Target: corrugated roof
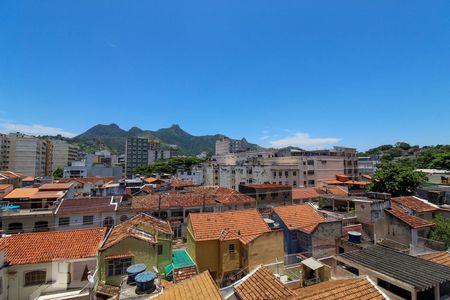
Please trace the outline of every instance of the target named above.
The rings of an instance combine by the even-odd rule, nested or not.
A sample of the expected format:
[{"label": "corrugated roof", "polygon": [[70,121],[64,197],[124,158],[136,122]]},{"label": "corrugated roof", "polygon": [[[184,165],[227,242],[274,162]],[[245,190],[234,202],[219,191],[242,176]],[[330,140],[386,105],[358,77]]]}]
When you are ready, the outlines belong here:
[{"label": "corrugated roof", "polygon": [[17,188],[12,191],[2,199],[18,199],[29,198],[33,195],[39,191],[39,189],[37,188]]},{"label": "corrugated roof", "polygon": [[73,184],[69,182],[70,183],[57,183],[45,184],[39,187],[39,190],[42,191],[59,190],[68,190]]},{"label": "corrugated roof", "polygon": [[449,281],[450,277],[450,267],[439,264],[392,250],[388,248],[374,245],[360,250],[343,253],[338,256],[338,261],[340,257],[348,260],[380,273],[408,284],[420,290],[424,290],[432,287],[438,284]]},{"label": "corrugated roof", "polygon": [[112,212],[116,211],[117,207],[117,203],[112,203],[112,197],[92,197],[90,198],[86,198],[66,199],[61,202],[56,212],[56,215],[68,215],[86,213],[95,213]]}]

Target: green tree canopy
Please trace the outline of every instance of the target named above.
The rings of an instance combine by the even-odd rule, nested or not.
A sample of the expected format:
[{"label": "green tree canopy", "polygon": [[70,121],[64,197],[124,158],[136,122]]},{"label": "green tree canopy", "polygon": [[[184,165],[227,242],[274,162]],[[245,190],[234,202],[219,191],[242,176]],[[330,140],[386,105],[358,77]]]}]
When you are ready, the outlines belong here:
[{"label": "green tree canopy", "polygon": [[444,243],[448,249],[450,246],[450,220],[446,218],[439,214],[433,220],[434,225],[430,233],[430,239]]},{"label": "green tree canopy", "polygon": [[53,172],[53,176],[55,179],[59,179],[63,177],[63,170],[62,168],[58,168]]},{"label": "green tree canopy", "polygon": [[376,192],[383,192],[392,194],[395,198],[396,196],[411,195],[419,185],[427,181],[426,175],[422,172],[414,171],[414,169],[410,166],[399,163],[391,162],[382,162],[380,168],[375,173],[372,178],[372,184],[369,189]]},{"label": "green tree canopy", "polygon": [[155,173],[162,173],[175,174],[178,169],[183,169],[188,170],[194,165],[201,164],[204,160],[196,157],[187,156],[189,157],[176,157],[166,160],[162,161],[158,161],[152,164],[148,165],[141,166],[135,169],[133,173],[138,174],[145,176],[149,176]]}]

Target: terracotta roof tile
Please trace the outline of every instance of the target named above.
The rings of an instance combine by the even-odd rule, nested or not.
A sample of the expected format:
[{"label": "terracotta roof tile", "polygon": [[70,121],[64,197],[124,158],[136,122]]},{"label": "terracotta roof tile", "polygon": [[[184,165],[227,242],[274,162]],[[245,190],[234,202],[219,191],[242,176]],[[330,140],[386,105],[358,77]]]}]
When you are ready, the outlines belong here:
[{"label": "terracotta roof tile", "polygon": [[403,209],[396,204],[396,202],[391,202],[391,209],[386,209],[385,211],[402,221],[407,224],[414,229],[433,226],[433,223],[429,221],[410,215]]},{"label": "terracotta roof tile", "polygon": [[309,204],[303,204],[299,205],[278,206],[274,207],[274,211],[290,230],[296,229],[301,230],[305,232],[310,233],[316,228],[318,224],[326,222],[326,219],[313,207]]},{"label": "terracotta roof tile", "polygon": [[59,183],[45,184],[39,187],[39,191],[46,191],[63,190],[68,190],[72,185],[72,183],[68,182],[70,183]]},{"label": "terracotta roof tile", "polygon": [[39,189],[37,188],[17,188],[12,191],[2,199],[15,199],[28,198],[37,193]]},{"label": "terracotta roof tile", "polygon": [[190,278],[198,274],[198,271],[196,266],[185,266],[187,267],[178,268],[174,270],[173,269],[173,274],[174,282],[177,283]]},{"label": "terracotta roof tile", "polygon": [[207,205],[205,206],[212,206],[220,204],[224,205],[255,204],[255,199],[231,189],[220,187],[192,187],[187,190],[177,191],[167,191],[163,193],[155,193],[147,195],[133,197],[131,208],[138,211],[149,211],[157,209],[160,207],[164,209],[176,207],[190,207]]},{"label": "terracotta roof tile", "polygon": [[256,300],[263,299],[267,300],[276,299],[285,299],[288,297],[296,295],[292,290],[287,287],[280,281],[270,272],[264,267],[260,267],[255,271],[247,276],[249,277],[244,279],[234,287],[235,292],[238,296],[239,299],[246,300]]},{"label": "terracotta roof tile", "polygon": [[327,186],[329,187],[324,187],[316,188],[316,190],[319,194],[323,194],[340,195],[348,195],[348,192],[337,186]]},{"label": "terracotta roof tile", "polygon": [[112,203],[112,197],[92,197],[90,198],[86,198],[66,199],[61,202],[56,212],[56,215],[66,215],[86,213],[97,213],[112,212],[116,211],[117,205],[116,203]]},{"label": "terracotta roof tile", "polygon": [[99,182],[110,182],[115,180],[115,178],[113,177],[93,177],[81,178],[78,177],[74,178],[65,178],[58,180],[58,183],[69,183],[75,181],[81,183],[91,183],[93,184]]},{"label": "terracotta roof tile", "polygon": [[[173,233],[169,223],[148,215],[141,213],[112,228],[110,233],[107,238],[104,244],[100,250],[104,250],[116,244],[122,240],[128,237],[132,237],[141,240],[145,241],[153,244],[158,242],[159,231],[165,234],[172,235]],[[151,227],[155,232],[155,234],[148,234],[136,229],[141,226]]]},{"label": "terracotta roof tile", "polygon": [[84,229],[65,231],[56,231],[33,233],[16,234],[3,238],[5,244],[6,256],[6,261],[11,265],[16,265],[40,263],[58,260],[96,257],[98,248],[103,240],[106,233],[106,228],[91,228],[89,229]]},{"label": "terracotta roof tile", "polygon": [[162,294],[154,298],[158,300],[216,300],[223,299],[209,272],[205,270],[205,272],[170,286],[165,289]]},{"label": "terracotta roof tile", "polygon": [[196,241],[214,240],[218,239],[223,240],[229,240],[238,239],[245,244],[251,241],[260,235],[266,232],[270,232],[270,229],[258,211],[254,209],[247,210],[208,213],[193,213],[189,215],[190,221],[192,225],[193,235]]},{"label": "terracotta roof tile", "polygon": [[170,183],[171,187],[175,188],[182,187],[189,187],[194,185],[192,181],[186,180],[179,178],[172,178],[164,181]]},{"label": "terracotta roof tile", "polygon": [[391,199],[394,203],[395,202],[399,205],[410,209],[418,213],[437,211],[439,208],[430,204],[425,200],[422,200],[416,197],[411,196],[407,196],[405,197],[395,197]]},{"label": "terracotta roof tile", "polygon": [[30,196],[29,199],[56,199],[64,197],[64,195],[67,193],[63,191],[40,191]]},{"label": "terracotta roof tile", "polygon": [[320,195],[316,190],[315,188],[296,188],[292,190],[292,199],[296,200],[297,199],[310,199],[320,197]]},{"label": "terracotta roof tile", "polygon": [[427,260],[443,265],[450,267],[450,253],[445,251],[441,252],[439,252],[425,255],[419,256],[421,258]]},{"label": "terracotta roof tile", "polygon": [[4,190],[13,186],[12,184],[0,184],[0,190]]},{"label": "terracotta roof tile", "polygon": [[316,284],[309,287],[294,290],[297,296],[288,299],[320,300],[324,299],[333,300],[352,300],[356,299],[373,300],[379,300],[386,299],[380,291],[366,278],[354,278],[356,279],[336,280],[331,280]]}]

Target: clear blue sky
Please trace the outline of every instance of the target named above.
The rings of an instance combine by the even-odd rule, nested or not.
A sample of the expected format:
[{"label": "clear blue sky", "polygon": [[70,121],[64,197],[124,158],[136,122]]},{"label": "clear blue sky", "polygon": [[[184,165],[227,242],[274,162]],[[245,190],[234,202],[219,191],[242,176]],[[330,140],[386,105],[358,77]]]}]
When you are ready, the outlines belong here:
[{"label": "clear blue sky", "polygon": [[450,2],[446,0],[428,1],[363,0],[347,1],[267,1],[263,0],[247,1],[147,1],[14,1],[2,0],[0,7],[0,131],[15,129],[56,132],[79,133],[98,123],[116,123],[125,129],[136,126],[146,129],[156,129],[178,123],[185,130],[196,135],[222,133],[235,138],[244,137],[263,146],[291,143],[312,147],[328,147],[335,144],[355,146],[362,150],[381,144],[403,140],[415,145],[450,143]]}]

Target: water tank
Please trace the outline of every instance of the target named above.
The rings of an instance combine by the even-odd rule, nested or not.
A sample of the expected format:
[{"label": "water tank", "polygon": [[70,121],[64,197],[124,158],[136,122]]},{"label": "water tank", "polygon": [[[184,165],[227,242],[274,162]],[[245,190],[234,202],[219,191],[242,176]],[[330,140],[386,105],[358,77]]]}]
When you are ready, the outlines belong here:
[{"label": "water tank", "polygon": [[130,286],[131,285],[135,284],[135,277],[146,270],[146,265],[144,264],[134,264],[127,268],[127,271],[126,269],[128,276],[127,282]]},{"label": "water tank", "polygon": [[156,288],[154,281],[157,277],[156,273],[147,271],[145,272],[140,273],[135,277],[136,287],[137,285],[136,292],[137,294],[144,293],[152,293]]},{"label": "water tank", "polygon": [[361,233],[360,233],[356,231],[349,231],[348,234],[349,238],[349,242],[358,243],[362,242],[361,241]]}]

